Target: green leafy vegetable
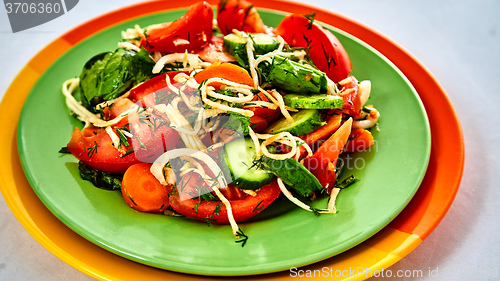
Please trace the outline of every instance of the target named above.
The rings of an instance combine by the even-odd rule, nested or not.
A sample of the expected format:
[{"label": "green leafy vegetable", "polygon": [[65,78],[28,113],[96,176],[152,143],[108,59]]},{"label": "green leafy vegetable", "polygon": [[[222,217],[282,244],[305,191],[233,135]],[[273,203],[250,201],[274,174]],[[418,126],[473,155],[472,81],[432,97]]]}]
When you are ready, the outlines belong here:
[{"label": "green leafy vegetable", "polygon": [[94,107],[104,101],[113,99],[119,96],[138,83],[148,80],[153,76],[152,69],[155,63],[150,57],[147,51],[143,49],[139,52],[119,48],[112,52],[107,52],[99,54],[91,58],[84,66],[80,76],[80,96],[83,106],[95,113],[99,110]]},{"label": "green leafy vegetable", "polygon": [[316,191],[321,191],[323,188],[317,178],[313,174],[297,161],[295,159],[291,158],[283,160],[276,160],[263,156],[262,159],[263,161],[272,172],[283,181],[283,183],[290,187],[297,192],[300,196],[309,197]]},{"label": "green leafy vegetable", "polygon": [[79,172],[82,179],[90,181],[93,185],[99,188],[107,190],[121,190],[121,184],[123,176],[122,174],[114,174],[100,171],[91,167],[88,165],[80,161],[79,164]]},{"label": "green leafy vegetable", "polygon": [[335,186],[336,187],[342,189],[349,187],[351,185],[357,181],[357,179],[352,175],[346,178],[341,182],[336,183]]},{"label": "green leafy vegetable", "polygon": [[221,127],[225,128],[230,129],[238,133],[242,132],[243,136],[249,135],[250,118],[241,114],[233,112],[229,112],[229,116],[225,116],[226,120]]},{"label": "green leafy vegetable", "polygon": [[58,152],[62,154],[71,154],[71,151],[66,147],[62,147]]}]

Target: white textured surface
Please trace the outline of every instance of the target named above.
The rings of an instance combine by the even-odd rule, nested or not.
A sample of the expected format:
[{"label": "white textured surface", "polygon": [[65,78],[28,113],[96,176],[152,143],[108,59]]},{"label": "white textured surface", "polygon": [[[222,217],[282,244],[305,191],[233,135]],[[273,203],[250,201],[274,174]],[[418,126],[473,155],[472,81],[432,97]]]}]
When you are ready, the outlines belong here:
[{"label": "white textured surface", "polygon": [[[439,1],[427,0],[410,1],[382,0],[377,1],[367,0],[344,1],[308,0],[310,4],[340,13],[371,27],[387,36],[408,50],[432,72],[445,89],[459,114],[464,132],[466,151],[466,162],[462,183],[456,199],[449,212],[437,229],[413,252],[390,268],[394,273],[398,270],[422,270],[424,276],[404,280],[499,280],[500,236],[500,221],[497,207],[500,196],[498,182],[500,151],[498,145],[500,134],[497,128],[500,114],[496,110],[500,102],[500,94],[496,85],[500,74],[500,2],[495,0],[443,0]],[[0,47],[0,61],[3,69],[0,78],[0,98],[20,70],[38,51],[66,31],[87,20],[135,1],[106,1],[84,0],[67,14],[41,26],[12,34],[4,8],[0,8],[0,33],[2,40]],[[0,280],[93,280],[91,278],[64,263],[45,249],[26,232],[0,197]],[[496,269],[497,278],[484,276],[488,269]],[[439,272],[439,277],[429,275],[429,269]],[[399,278],[380,278],[376,280],[394,280]]]}]

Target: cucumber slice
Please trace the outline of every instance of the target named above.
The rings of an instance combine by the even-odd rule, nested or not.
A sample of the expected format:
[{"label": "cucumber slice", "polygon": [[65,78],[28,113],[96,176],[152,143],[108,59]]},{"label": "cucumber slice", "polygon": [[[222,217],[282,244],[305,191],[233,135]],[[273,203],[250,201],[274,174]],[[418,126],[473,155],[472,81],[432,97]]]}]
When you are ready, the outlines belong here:
[{"label": "cucumber slice", "polygon": [[343,108],[343,98],[339,96],[330,95],[326,94],[302,95],[298,94],[288,94],[283,97],[284,101],[287,106],[298,109],[330,109]]},{"label": "cucumber slice", "polygon": [[304,109],[290,115],[294,119],[294,123],[290,123],[287,119],[283,118],[277,121],[270,126],[266,131],[266,133],[276,134],[282,132],[287,131],[296,136],[300,136],[304,135],[313,131],[319,127],[324,124],[319,111],[315,109]]},{"label": "cucumber slice", "polygon": [[254,142],[249,138],[238,138],[224,146],[224,155],[227,166],[233,180],[231,184],[241,189],[250,189],[254,190],[270,183],[274,177],[274,174],[259,167],[260,166],[253,163],[256,158],[256,155]]},{"label": "cucumber slice", "polygon": [[321,93],[326,93],[327,89],[327,81],[326,74],[310,65],[297,63],[288,58],[284,58],[276,55],[273,58],[269,73],[267,76],[270,83],[284,90],[296,93],[306,93],[310,94]]},{"label": "cucumber slice", "polygon": [[[226,50],[232,55],[236,58],[239,64],[244,67],[248,67],[248,57],[246,48],[247,38],[233,33],[225,36],[223,45]],[[273,36],[266,34],[259,33],[255,34],[247,34],[253,41],[254,50],[257,55],[263,55],[275,50],[279,47],[279,43],[275,39]]]},{"label": "cucumber slice", "polygon": [[[247,34],[253,41],[254,51],[259,55],[263,55],[277,49],[279,44],[273,36],[267,34],[259,33],[254,34]],[[229,53],[232,54],[241,50],[246,52],[246,48],[247,38],[246,38],[233,33],[224,36],[224,46]]]}]

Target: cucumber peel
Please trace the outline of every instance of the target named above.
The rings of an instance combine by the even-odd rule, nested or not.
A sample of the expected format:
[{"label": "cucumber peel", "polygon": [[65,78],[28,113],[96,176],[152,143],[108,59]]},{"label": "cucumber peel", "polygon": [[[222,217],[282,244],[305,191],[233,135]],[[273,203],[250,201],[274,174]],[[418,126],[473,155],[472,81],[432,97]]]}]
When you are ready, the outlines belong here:
[{"label": "cucumber peel", "polygon": [[286,58],[276,55],[273,59],[267,78],[271,84],[284,90],[296,93],[305,93],[309,94],[322,93],[327,93],[327,78],[325,73],[307,64],[301,64]]},{"label": "cucumber peel", "polygon": [[288,106],[293,108],[300,109],[332,109],[343,108],[343,98],[339,96],[324,94],[303,95],[299,94],[288,94],[283,96],[284,103]]},{"label": "cucumber peel", "polygon": [[254,190],[270,183],[274,177],[274,174],[267,170],[261,168],[256,160],[256,151],[254,142],[249,138],[239,138],[232,141],[224,146],[224,158],[232,180],[231,184],[241,189],[245,189]]},{"label": "cucumber peel", "polygon": [[[246,47],[247,41],[247,37],[232,33],[225,36],[223,44],[224,48],[232,55],[236,58],[239,64],[244,67],[248,67],[248,56]],[[279,44],[273,36],[267,34],[259,33],[255,34],[247,33],[247,35],[252,41],[254,49],[255,54],[259,55],[263,55],[275,50],[279,47]]]},{"label": "cucumber peel", "polygon": [[265,132],[267,133],[274,134],[286,131],[296,136],[300,136],[304,135],[313,131],[324,124],[319,111],[315,109],[304,109],[290,115],[295,121],[291,123],[285,118],[280,119],[267,128]]}]

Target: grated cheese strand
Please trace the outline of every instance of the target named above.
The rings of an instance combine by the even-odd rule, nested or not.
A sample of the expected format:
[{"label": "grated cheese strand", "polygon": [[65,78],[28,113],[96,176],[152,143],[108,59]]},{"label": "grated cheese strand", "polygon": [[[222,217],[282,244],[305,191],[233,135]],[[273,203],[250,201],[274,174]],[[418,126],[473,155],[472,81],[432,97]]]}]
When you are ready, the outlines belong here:
[{"label": "grated cheese strand", "polygon": [[111,126],[107,126],[109,127],[106,127],[105,131],[110,137],[113,143],[113,146],[118,149],[118,148],[120,144],[120,139],[118,135],[112,130]]},{"label": "grated cheese strand", "polygon": [[[184,67],[178,70],[184,70],[188,71],[200,68],[207,68],[210,64],[202,61],[197,54],[177,53],[167,54],[167,55],[163,56],[158,60],[153,68],[152,73],[157,74],[163,69],[166,64],[177,62],[182,62]],[[189,67],[186,66],[189,65]]]},{"label": "grated cheese strand", "polygon": [[253,44],[253,40],[248,36],[247,35],[247,40],[246,47],[248,59],[249,60],[250,72],[253,81],[254,87],[256,89],[259,85],[259,81],[257,73],[256,68],[255,60],[253,52],[254,50]]},{"label": "grated cheese strand", "polygon": [[[295,140],[292,134],[288,132],[282,132],[280,133],[272,136],[265,139],[260,146],[260,149],[263,154],[268,157],[272,159],[278,160],[282,160],[294,157],[297,152],[297,145]],[[274,142],[286,142],[287,145],[291,146],[291,150],[287,153],[283,154],[273,154],[268,151],[267,146],[268,145],[273,143]],[[288,138],[288,140],[286,141],[282,139],[284,138]]]},{"label": "grated cheese strand", "polygon": [[336,207],[335,206],[336,199],[340,191],[340,188],[334,187],[331,192],[326,210],[320,210],[319,213],[331,214],[335,214],[337,211]]},{"label": "grated cheese strand", "polygon": [[123,48],[129,50],[134,50],[132,51],[140,52],[141,49],[135,45],[129,42],[119,42],[118,45],[118,47]]},{"label": "grated cheese strand", "polygon": [[262,151],[261,153],[261,148],[260,144],[259,139],[256,134],[250,126],[249,128],[249,135],[254,144],[256,152],[256,157],[257,159],[261,157]]},{"label": "grated cheese strand", "polygon": [[234,218],[231,205],[229,201],[224,196],[216,186],[212,187],[217,196],[226,207],[227,211],[228,219],[232,229],[233,235],[236,238],[240,238],[238,234],[237,233],[239,229],[239,228]]},{"label": "grated cheese strand", "polygon": [[[294,136],[295,140],[299,145],[297,146],[299,147],[303,146],[306,150],[308,154],[308,156],[312,156],[313,154],[312,150],[309,145],[300,138]],[[301,150],[299,149],[298,148],[294,158],[295,160],[299,161],[301,153]]]},{"label": "grated cheese strand", "polygon": [[240,93],[245,95],[242,97],[233,97],[221,94],[218,93],[212,90],[207,90],[207,94],[212,97],[230,102],[239,103],[245,103],[250,101],[253,99],[254,95],[252,92],[250,87],[246,85],[240,84],[221,78],[210,78],[205,81],[205,85],[215,82],[223,83],[228,86],[228,89],[233,89]]},{"label": "grated cheese strand", "polygon": [[284,101],[280,93],[279,93],[274,89],[271,91],[274,96],[278,102],[279,104],[280,110],[283,115],[288,122],[293,123],[294,121],[287,109],[284,103]]},{"label": "grated cheese strand", "polygon": [[212,101],[207,97],[208,95],[207,91],[212,91],[215,89],[211,86],[207,86],[205,82],[201,87],[201,89],[202,101],[206,104],[214,108],[216,108],[225,111],[223,112],[227,112],[229,111],[241,114],[248,117],[252,117],[254,115],[253,111],[243,109],[239,108],[235,108],[218,102]]},{"label": "grated cheese strand", "polygon": [[91,112],[83,106],[73,97],[72,93],[79,84],[79,78],[73,78],[65,81],[62,86],[62,92],[65,97],[65,102],[69,109],[75,113],[78,120],[85,122],[85,127],[91,126],[91,124],[97,127],[105,127],[114,125],[118,123],[130,113],[137,109],[137,105],[132,106],[132,107],[115,118],[111,120],[106,121],[101,119],[99,115]]}]

